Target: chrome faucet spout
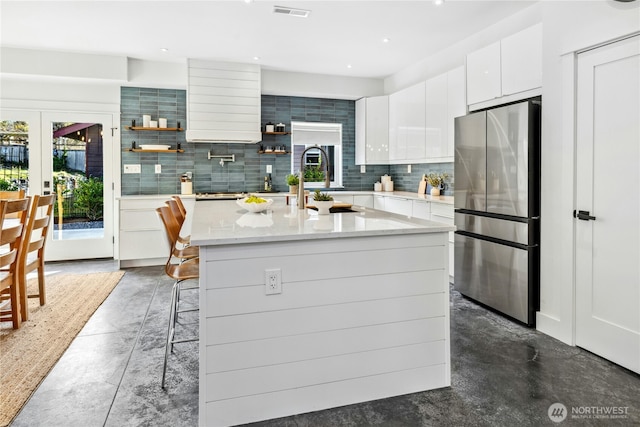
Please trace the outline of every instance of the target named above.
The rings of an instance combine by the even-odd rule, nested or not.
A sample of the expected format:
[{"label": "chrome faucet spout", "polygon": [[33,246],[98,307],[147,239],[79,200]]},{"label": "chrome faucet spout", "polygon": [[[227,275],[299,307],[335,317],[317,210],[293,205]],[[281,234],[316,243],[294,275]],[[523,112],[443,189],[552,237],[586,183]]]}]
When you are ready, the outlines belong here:
[{"label": "chrome faucet spout", "polygon": [[305,192],[304,187],[304,154],[309,150],[314,149],[318,149],[324,157],[325,171],[325,188],[330,189],[330,171],[329,158],[327,152],[319,146],[315,145],[316,146],[308,147],[301,153],[299,184],[297,198],[297,203],[298,209],[305,209],[305,200],[304,196]]}]

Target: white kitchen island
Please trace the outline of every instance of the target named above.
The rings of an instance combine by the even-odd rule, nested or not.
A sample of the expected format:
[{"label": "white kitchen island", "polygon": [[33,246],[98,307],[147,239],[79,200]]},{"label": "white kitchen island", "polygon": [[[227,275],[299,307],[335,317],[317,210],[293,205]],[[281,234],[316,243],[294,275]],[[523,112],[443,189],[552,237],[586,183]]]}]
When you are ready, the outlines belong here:
[{"label": "white kitchen island", "polygon": [[[453,226],[357,207],[357,211],[319,216],[314,210],[300,210],[277,199],[267,213],[247,213],[233,201],[202,201],[195,204],[191,234],[192,243],[200,246],[200,359],[199,390],[200,425],[209,427],[241,424],[443,387],[450,385],[448,249],[448,233]],[[266,271],[281,277],[281,293],[266,294]]]}]

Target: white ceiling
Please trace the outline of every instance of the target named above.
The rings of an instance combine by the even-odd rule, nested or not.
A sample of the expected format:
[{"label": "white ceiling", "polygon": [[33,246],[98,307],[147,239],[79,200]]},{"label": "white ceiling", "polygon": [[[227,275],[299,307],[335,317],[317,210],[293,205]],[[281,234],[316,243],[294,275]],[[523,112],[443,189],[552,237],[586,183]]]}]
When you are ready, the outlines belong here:
[{"label": "white ceiling", "polygon": [[[92,1],[88,0],[66,1],[0,1],[0,45],[10,47],[56,50],[71,52],[108,54],[163,61],[184,62],[186,58],[213,59],[236,62],[257,62],[267,69],[374,78],[386,77],[459,41],[494,23],[535,3],[531,1],[446,0],[442,6],[435,6],[431,0],[399,1],[292,1],[288,0],[268,1],[255,0],[248,4],[243,0],[203,1]],[[311,10],[309,18],[302,18],[273,14],[274,5]],[[386,37],[391,40],[387,43],[381,41]]]}]

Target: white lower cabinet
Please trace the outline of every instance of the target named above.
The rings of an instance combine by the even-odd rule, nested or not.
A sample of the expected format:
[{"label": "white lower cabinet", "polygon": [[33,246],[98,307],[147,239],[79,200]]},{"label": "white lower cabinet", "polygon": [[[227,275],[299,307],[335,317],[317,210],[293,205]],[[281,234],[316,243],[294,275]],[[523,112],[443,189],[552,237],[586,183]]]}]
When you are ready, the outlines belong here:
[{"label": "white lower cabinet", "polygon": [[418,218],[426,220],[430,220],[431,212],[430,203],[427,201],[417,200],[412,201],[412,216]]},{"label": "white lower cabinet", "polygon": [[382,195],[373,195],[373,208],[379,210],[385,210],[385,208],[386,202],[385,204],[386,197]]},{"label": "white lower cabinet", "polygon": [[401,215],[410,216],[412,215],[412,201],[408,199],[393,197],[386,197],[385,204],[385,211]]},{"label": "white lower cabinet", "polygon": [[[170,199],[172,195],[162,195],[155,197],[147,196],[133,197],[126,197],[119,200],[120,227],[119,232],[119,259],[121,267],[153,265],[161,265],[166,262],[169,252],[169,248],[164,228],[155,210],[157,208],[164,205],[166,200]],[[181,198],[187,210],[187,217],[183,229],[189,229],[191,218],[189,212],[193,210],[195,202],[194,198]]]},{"label": "white lower cabinet", "polygon": [[[431,220],[444,223],[451,225],[454,225],[454,209],[453,205],[438,203],[431,203]],[[454,232],[449,232],[449,274],[452,279],[454,276]]]},{"label": "white lower cabinet", "polygon": [[374,208],[374,200],[372,195],[354,195],[353,198],[353,204],[358,206],[362,206],[368,208]]}]

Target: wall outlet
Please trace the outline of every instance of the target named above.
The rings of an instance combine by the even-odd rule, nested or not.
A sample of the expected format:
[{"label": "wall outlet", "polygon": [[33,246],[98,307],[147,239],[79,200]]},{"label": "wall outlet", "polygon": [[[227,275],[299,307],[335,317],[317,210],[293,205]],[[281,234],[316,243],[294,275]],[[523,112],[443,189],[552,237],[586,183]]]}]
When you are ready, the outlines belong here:
[{"label": "wall outlet", "polygon": [[266,173],[272,173],[272,165],[266,165]]},{"label": "wall outlet", "polygon": [[161,172],[161,164],[156,164],[155,167],[155,172],[156,174],[160,174]]},{"label": "wall outlet", "polygon": [[124,174],[140,174],[141,172],[141,165],[139,164],[124,164]]},{"label": "wall outlet", "polygon": [[366,173],[366,164],[365,166],[364,164],[360,166],[360,173]]},{"label": "wall outlet", "polygon": [[281,269],[265,269],[265,294],[267,295],[278,294],[282,293],[281,273]]},{"label": "wall outlet", "polygon": [[410,164],[408,165],[407,166],[407,173],[411,173],[412,165]]}]

